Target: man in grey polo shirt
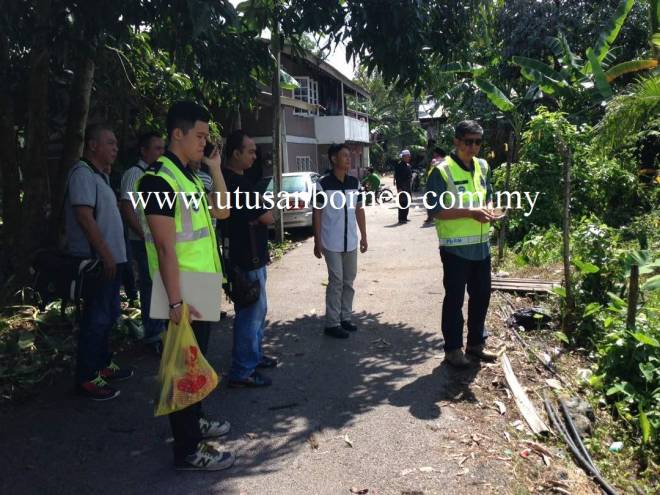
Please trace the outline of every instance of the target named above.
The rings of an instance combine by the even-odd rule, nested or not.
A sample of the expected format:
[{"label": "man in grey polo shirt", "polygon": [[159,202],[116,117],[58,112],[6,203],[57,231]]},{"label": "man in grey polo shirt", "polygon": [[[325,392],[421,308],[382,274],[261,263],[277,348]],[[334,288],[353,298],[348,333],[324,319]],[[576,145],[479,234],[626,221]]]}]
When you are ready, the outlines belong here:
[{"label": "man in grey polo shirt", "polygon": [[76,371],[76,388],[79,393],[96,401],[113,399],[119,395],[119,391],[109,386],[107,382],[128,379],[133,373],[132,369],[119,368],[113,360],[109,347],[110,334],[120,313],[119,289],[121,264],[127,262],[122,222],[114,192],[110,186],[107,175],[117,155],[117,138],[108,126],[96,124],[89,127],[85,133],[85,147],[82,159],[72,167],[68,175],[65,208],[65,221],[67,248],[69,254],[80,259],[100,259],[103,270],[99,277],[87,281],[83,286],[83,303],[80,317]]},{"label": "man in grey polo shirt", "polygon": [[334,144],[329,147],[328,155],[332,168],[331,172],[323,176],[316,184],[317,195],[313,215],[314,237],[314,253],[317,258],[325,257],[329,278],[326,290],[326,321],[324,333],[332,338],[347,338],[350,332],[358,330],[352,322],[352,308],[354,293],[353,284],[357,271],[358,227],[360,232],[359,248],[362,254],[368,249],[365,214],[358,191],[360,182],[354,177],[347,174],[351,164],[350,149],[344,144]]}]

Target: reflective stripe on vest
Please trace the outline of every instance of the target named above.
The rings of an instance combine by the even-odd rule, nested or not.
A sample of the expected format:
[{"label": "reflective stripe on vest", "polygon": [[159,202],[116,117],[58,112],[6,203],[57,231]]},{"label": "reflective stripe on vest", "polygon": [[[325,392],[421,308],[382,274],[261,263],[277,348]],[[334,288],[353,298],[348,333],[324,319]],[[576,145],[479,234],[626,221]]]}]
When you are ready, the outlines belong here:
[{"label": "reflective stripe on vest", "polygon": [[[472,208],[485,206],[487,191],[486,183],[488,172],[488,166],[485,161],[475,158],[473,160],[474,172],[467,172],[449,156],[436,166],[447,185],[447,191],[453,195],[455,199],[453,207],[462,208]],[[444,220],[437,219],[435,223],[440,246],[460,246],[484,243],[488,241],[490,223],[483,224],[471,218],[459,218]]]},{"label": "reflective stripe on vest", "polygon": [[[222,273],[216,240],[203,187],[196,177],[189,178],[170,160],[166,156],[159,159],[162,165],[157,171],[149,170],[145,175],[159,176],[170,185],[175,195],[188,194],[200,195],[199,208],[186,207],[185,201],[178,197],[175,206],[175,246],[179,269],[186,271]],[[142,209],[140,219],[144,222],[145,242],[151,275],[158,269],[158,258],[152,234],[149,229]]]}]

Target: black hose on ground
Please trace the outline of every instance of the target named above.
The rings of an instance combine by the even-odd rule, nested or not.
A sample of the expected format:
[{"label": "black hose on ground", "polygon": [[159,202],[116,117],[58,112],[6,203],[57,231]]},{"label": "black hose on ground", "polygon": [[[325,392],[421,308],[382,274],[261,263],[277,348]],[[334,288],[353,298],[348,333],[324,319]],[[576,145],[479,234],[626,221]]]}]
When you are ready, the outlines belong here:
[{"label": "black hose on ground", "polygon": [[577,430],[573,421],[569,410],[564,400],[560,398],[559,401],[560,407],[566,422],[568,431],[570,434],[575,444],[583,454],[583,455],[589,462],[593,467],[597,469],[592,459]]},{"label": "black hose on ground", "polygon": [[567,432],[561,424],[558,418],[558,414],[547,398],[544,398],[544,405],[549,418],[553,426],[559,433],[568,446],[578,463],[601,487],[604,492],[608,495],[617,495],[617,493],[598,472],[592,464],[584,458],[580,451],[571,439]]}]

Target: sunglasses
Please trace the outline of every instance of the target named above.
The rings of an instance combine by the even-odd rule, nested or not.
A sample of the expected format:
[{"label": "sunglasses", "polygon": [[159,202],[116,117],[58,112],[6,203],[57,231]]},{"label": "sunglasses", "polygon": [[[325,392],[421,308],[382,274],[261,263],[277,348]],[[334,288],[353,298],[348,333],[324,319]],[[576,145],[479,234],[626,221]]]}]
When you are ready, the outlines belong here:
[{"label": "sunglasses", "polygon": [[482,142],[482,139],[461,139],[462,142],[467,146],[473,146],[471,145],[481,146]]}]

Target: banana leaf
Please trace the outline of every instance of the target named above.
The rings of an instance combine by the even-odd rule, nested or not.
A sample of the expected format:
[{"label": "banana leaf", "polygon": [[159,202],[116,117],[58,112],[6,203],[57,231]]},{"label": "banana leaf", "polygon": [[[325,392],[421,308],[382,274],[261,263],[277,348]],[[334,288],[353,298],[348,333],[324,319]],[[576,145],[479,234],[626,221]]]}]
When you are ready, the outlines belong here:
[{"label": "banana leaf", "polygon": [[599,63],[602,62],[611,45],[617,37],[623,24],[634,4],[634,0],[621,0],[615,11],[613,16],[609,19],[604,29],[600,34],[593,48],[593,52]]},{"label": "banana leaf", "polygon": [[603,98],[608,98],[612,96],[612,91],[607,78],[599,61],[591,48],[588,48],[586,54],[591,66],[591,71],[592,71],[596,88]]},{"label": "banana leaf", "polygon": [[513,110],[515,106],[506,96],[502,91],[489,81],[485,79],[477,77],[474,81],[478,88],[485,93],[488,99],[501,111],[505,112]]},{"label": "banana leaf", "polygon": [[625,74],[638,71],[657,68],[658,64],[658,60],[654,59],[640,59],[638,60],[632,60],[618,64],[605,72],[606,77],[608,82],[610,82]]}]

